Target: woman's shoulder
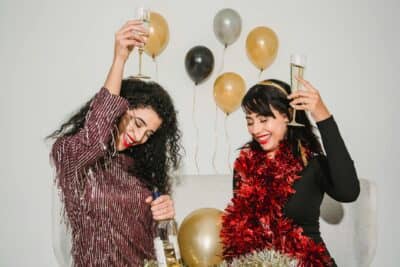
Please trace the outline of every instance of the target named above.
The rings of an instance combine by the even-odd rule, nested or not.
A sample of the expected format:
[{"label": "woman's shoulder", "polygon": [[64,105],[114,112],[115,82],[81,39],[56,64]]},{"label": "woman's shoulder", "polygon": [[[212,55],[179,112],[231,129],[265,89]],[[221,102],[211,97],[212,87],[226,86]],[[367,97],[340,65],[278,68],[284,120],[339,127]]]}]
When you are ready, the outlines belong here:
[{"label": "woman's shoulder", "polygon": [[327,158],[324,154],[316,154],[311,157],[303,173],[303,175],[307,173],[312,173],[315,178],[317,178],[317,182],[320,183],[320,180],[322,177],[329,176],[329,167],[328,163]]}]

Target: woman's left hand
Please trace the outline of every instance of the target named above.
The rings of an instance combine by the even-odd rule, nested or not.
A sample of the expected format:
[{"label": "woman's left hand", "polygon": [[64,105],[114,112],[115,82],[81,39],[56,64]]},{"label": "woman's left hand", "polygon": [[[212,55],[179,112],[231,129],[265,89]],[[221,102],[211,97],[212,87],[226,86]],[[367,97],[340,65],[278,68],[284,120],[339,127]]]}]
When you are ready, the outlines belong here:
[{"label": "woman's left hand", "polygon": [[158,221],[161,220],[170,219],[174,217],[175,216],[175,212],[174,205],[173,201],[169,195],[162,195],[153,201],[153,199],[150,195],[146,200],[146,203],[150,204],[153,217],[153,219]]},{"label": "woman's left hand", "polygon": [[301,110],[310,111],[312,118],[317,122],[324,120],[330,117],[330,113],[320,96],[319,91],[313,87],[311,83],[301,78],[297,78],[300,83],[302,84],[303,88],[302,90],[298,90],[287,97],[291,100],[290,104],[293,108],[297,110]]}]

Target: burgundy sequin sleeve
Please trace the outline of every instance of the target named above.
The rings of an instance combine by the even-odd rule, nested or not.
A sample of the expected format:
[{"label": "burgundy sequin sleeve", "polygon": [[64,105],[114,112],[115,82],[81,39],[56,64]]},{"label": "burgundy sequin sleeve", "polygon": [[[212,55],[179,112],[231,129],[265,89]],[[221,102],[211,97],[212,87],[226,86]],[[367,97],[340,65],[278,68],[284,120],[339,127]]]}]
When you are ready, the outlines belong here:
[{"label": "burgundy sequin sleeve", "polygon": [[57,139],[52,148],[51,154],[51,158],[56,170],[56,182],[63,192],[63,198],[70,200],[65,202],[65,209],[73,212],[77,211],[73,207],[79,206],[79,198],[84,188],[86,176],[84,174],[87,168],[97,160],[107,155],[115,122],[128,108],[128,101],[120,96],[112,95],[106,88],[102,88],[95,96],[86,115],[84,127],[75,134],[70,136],[65,136]]},{"label": "burgundy sequin sleeve", "polygon": [[52,148],[52,156],[56,162],[56,167],[62,167],[57,165],[57,162],[61,160],[64,168],[74,172],[80,172],[82,168],[90,165],[100,158],[103,157],[109,148],[112,136],[113,128],[117,120],[129,107],[127,100],[119,96],[113,95],[106,88],[102,88],[97,94],[90,105],[90,109],[86,116],[84,127],[77,133],[73,135],[60,138],[56,141]]}]

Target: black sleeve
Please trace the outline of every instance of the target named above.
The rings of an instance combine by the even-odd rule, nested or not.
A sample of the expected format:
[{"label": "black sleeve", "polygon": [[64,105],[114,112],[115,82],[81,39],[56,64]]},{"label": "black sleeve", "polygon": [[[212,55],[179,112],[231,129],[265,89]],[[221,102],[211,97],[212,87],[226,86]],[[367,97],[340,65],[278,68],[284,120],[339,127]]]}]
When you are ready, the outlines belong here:
[{"label": "black sleeve", "polygon": [[317,123],[319,129],[326,154],[326,158],[322,164],[323,173],[320,182],[323,190],[334,199],[341,202],[351,202],[356,200],[360,191],[360,187],[353,161],[351,158],[349,153],[341,136],[337,125],[332,115],[327,119]]}]

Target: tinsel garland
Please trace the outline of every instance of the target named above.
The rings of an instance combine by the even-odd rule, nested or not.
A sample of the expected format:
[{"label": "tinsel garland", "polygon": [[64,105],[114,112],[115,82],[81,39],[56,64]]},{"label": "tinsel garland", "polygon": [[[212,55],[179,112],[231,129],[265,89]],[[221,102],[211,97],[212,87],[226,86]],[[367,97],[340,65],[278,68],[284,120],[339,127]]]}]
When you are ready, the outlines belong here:
[{"label": "tinsel garland", "polygon": [[[284,254],[271,250],[265,250],[256,252],[236,258],[229,262],[227,261],[223,261],[217,265],[213,265],[216,267],[296,267],[298,263],[296,262],[298,261]],[[149,261],[145,260],[144,267],[158,267],[157,262],[153,260]],[[186,267],[188,265],[182,265]]]},{"label": "tinsel garland", "polygon": [[295,267],[298,265],[298,261],[284,254],[277,252],[273,250],[262,250],[264,251],[255,252],[234,259],[230,261],[224,261],[217,267]]},{"label": "tinsel garland", "polygon": [[145,259],[144,262],[144,263],[143,267],[158,267],[158,265],[157,261],[153,260],[149,260]]},{"label": "tinsel garland", "polygon": [[[316,267],[329,266],[333,263],[323,243],[316,243],[310,238],[303,235],[303,229],[284,215],[283,209],[289,197],[295,193],[293,183],[301,177],[299,175],[303,168],[301,160],[295,158],[288,145],[282,142],[273,159],[269,159],[264,151],[256,151],[248,149],[242,150],[234,166],[237,179],[237,188],[231,202],[225,210],[222,220],[222,227],[220,235],[223,246],[223,255],[225,260],[232,262],[244,256],[261,251],[270,250],[285,254],[298,261],[298,266],[303,267],[309,266]],[[306,149],[306,155],[310,157],[310,152]]]}]

